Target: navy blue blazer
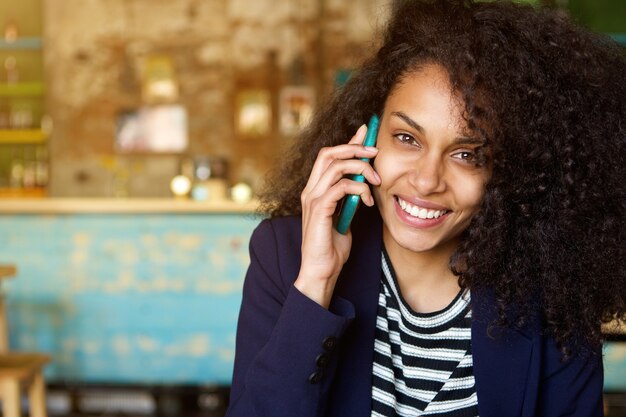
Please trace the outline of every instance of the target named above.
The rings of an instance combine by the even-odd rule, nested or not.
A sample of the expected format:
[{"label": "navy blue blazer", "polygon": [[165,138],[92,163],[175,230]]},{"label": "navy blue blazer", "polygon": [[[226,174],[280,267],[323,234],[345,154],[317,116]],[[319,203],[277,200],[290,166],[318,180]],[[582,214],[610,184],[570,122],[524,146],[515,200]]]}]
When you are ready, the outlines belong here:
[{"label": "navy blue blazer", "polygon": [[[297,216],[264,220],[253,233],[250,244],[251,263],[245,280],[237,333],[235,362],[228,417],[370,417],[375,324],[381,276],[381,220],[376,209],[361,207],[352,226],[353,244],[349,259],[342,270],[329,309],[323,308],[299,292],[293,285],[300,269],[301,221]],[[487,328],[496,315],[490,295],[472,292],[472,349],[479,413],[480,417],[543,416],[603,416],[602,397],[603,375],[601,354],[579,357],[563,363],[553,340],[542,336],[537,322],[521,330],[503,329],[490,336]]]}]

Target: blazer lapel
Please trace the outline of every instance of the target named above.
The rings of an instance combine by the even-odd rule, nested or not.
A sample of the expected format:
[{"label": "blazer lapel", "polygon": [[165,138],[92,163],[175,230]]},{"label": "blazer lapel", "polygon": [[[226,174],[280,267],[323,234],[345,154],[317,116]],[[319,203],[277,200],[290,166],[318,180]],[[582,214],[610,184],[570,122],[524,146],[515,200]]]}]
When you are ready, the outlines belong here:
[{"label": "blazer lapel", "polygon": [[525,408],[532,414],[532,410],[528,410],[529,404],[524,404],[524,400],[528,394],[529,377],[536,372],[533,366],[533,354],[537,355],[540,352],[533,352],[533,340],[520,330],[500,328],[495,329],[489,335],[489,325],[496,318],[495,307],[495,302],[492,295],[472,292],[473,309],[472,330],[472,344],[473,366],[477,392],[479,409],[479,416],[484,417],[519,416],[526,415]]},{"label": "blazer lapel", "polygon": [[371,411],[372,370],[376,318],[381,275],[382,223],[377,208],[361,207],[352,225],[353,243],[350,257],[343,269],[338,281],[335,294],[352,302],[355,308],[355,320],[342,338],[340,364],[334,383],[330,409],[331,416],[370,417]]}]

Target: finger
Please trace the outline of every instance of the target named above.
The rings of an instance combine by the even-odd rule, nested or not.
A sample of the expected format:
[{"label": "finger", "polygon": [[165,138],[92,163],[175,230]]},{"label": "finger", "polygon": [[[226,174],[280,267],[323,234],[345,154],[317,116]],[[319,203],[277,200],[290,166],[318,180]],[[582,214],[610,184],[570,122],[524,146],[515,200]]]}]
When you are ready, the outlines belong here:
[{"label": "finger", "polygon": [[371,158],[376,155],[377,151],[374,147],[368,148],[361,146],[356,147],[352,145],[362,145],[367,131],[367,127],[362,125],[348,143],[348,144],[322,148],[319,152],[310,175],[314,182],[334,159],[367,158]]},{"label": "finger", "polygon": [[374,200],[370,189],[367,184],[354,181],[347,178],[344,178],[338,182],[324,194],[312,200],[310,206],[312,214],[315,213],[330,217],[335,213],[338,202],[347,195],[359,195],[364,203],[369,206],[374,206]]},{"label": "finger", "polygon": [[346,160],[358,160],[361,158],[371,159],[377,155],[379,149],[372,147],[365,147],[361,145],[353,144],[346,144],[333,147],[323,148],[318,155],[313,167],[305,189],[309,189],[317,183],[322,175],[324,174],[335,161]]},{"label": "finger", "polygon": [[335,184],[323,194],[309,200],[303,207],[303,216],[307,224],[314,218],[326,218],[330,219],[335,213],[339,201],[347,195],[359,195],[364,203],[369,206],[374,206],[374,200],[370,189],[367,184],[344,178]]},{"label": "finger", "polygon": [[367,130],[367,126],[364,124],[359,127],[354,136],[350,139],[348,143],[351,144],[363,144],[366,134]]},{"label": "finger", "polygon": [[354,175],[362,175],[367,182],[373,185],[380,185],[382,181],[380,177],[369,163],[363,161],[358,159],[334,161],[322,175],[316,184],[311,184],[308,190],[302,194],[301,203],[305,206],[309,200],[317,198],[326,193],[335,184],[345,177],[352,180]]},{"label": "finger", "polygon": [[348,175],[361,175],[371,184],[376,185],[380,185],[381,179],[370,164],[359,159],[352,159],[348,160],[335,160],[321,176],[317,183],[311,186],[307,194],[309,198],[315,198],[325,193],[335,184]]}]

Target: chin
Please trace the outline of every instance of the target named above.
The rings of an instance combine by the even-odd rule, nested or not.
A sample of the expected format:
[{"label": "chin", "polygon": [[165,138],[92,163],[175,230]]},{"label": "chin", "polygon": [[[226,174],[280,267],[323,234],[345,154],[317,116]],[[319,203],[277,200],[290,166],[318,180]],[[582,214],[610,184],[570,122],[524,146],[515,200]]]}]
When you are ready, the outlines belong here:
[{"label": "chin", "polygon": [[412,233],[409,231],[390,230],[390,235],[396,245],[406,250],[417,253],[430,251],[436,248],[442,243],[437,240],[434,240],[430,237],[425,236],[421,233]]}]

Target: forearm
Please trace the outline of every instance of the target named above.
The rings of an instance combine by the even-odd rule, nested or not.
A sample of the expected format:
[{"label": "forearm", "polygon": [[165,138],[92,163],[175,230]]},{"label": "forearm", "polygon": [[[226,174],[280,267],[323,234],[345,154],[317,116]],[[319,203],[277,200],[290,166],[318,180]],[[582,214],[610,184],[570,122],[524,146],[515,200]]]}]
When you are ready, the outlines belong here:
[{"label": "forearm", "polygon": [[245,367],[236,364],[233,382],[231,405],[228,412],[228,417],[266,417],[293,416],[310,417],[319,416],[323,409],[337,364],[335,356],[337,349],[324,342],[333,338],[338,341],[350,322],[354,314],[351,304],[343,300],[336,300],[331,306],[331,311],[324,309],[292,287],[288,294],[277,321],[267,341],[261,349],[256,353],[239,344],[245,343],[250,325],[243,310],[238,331],[238,339],[237,356],[241,363],[247,362],[241,355],[254,356]]}]

